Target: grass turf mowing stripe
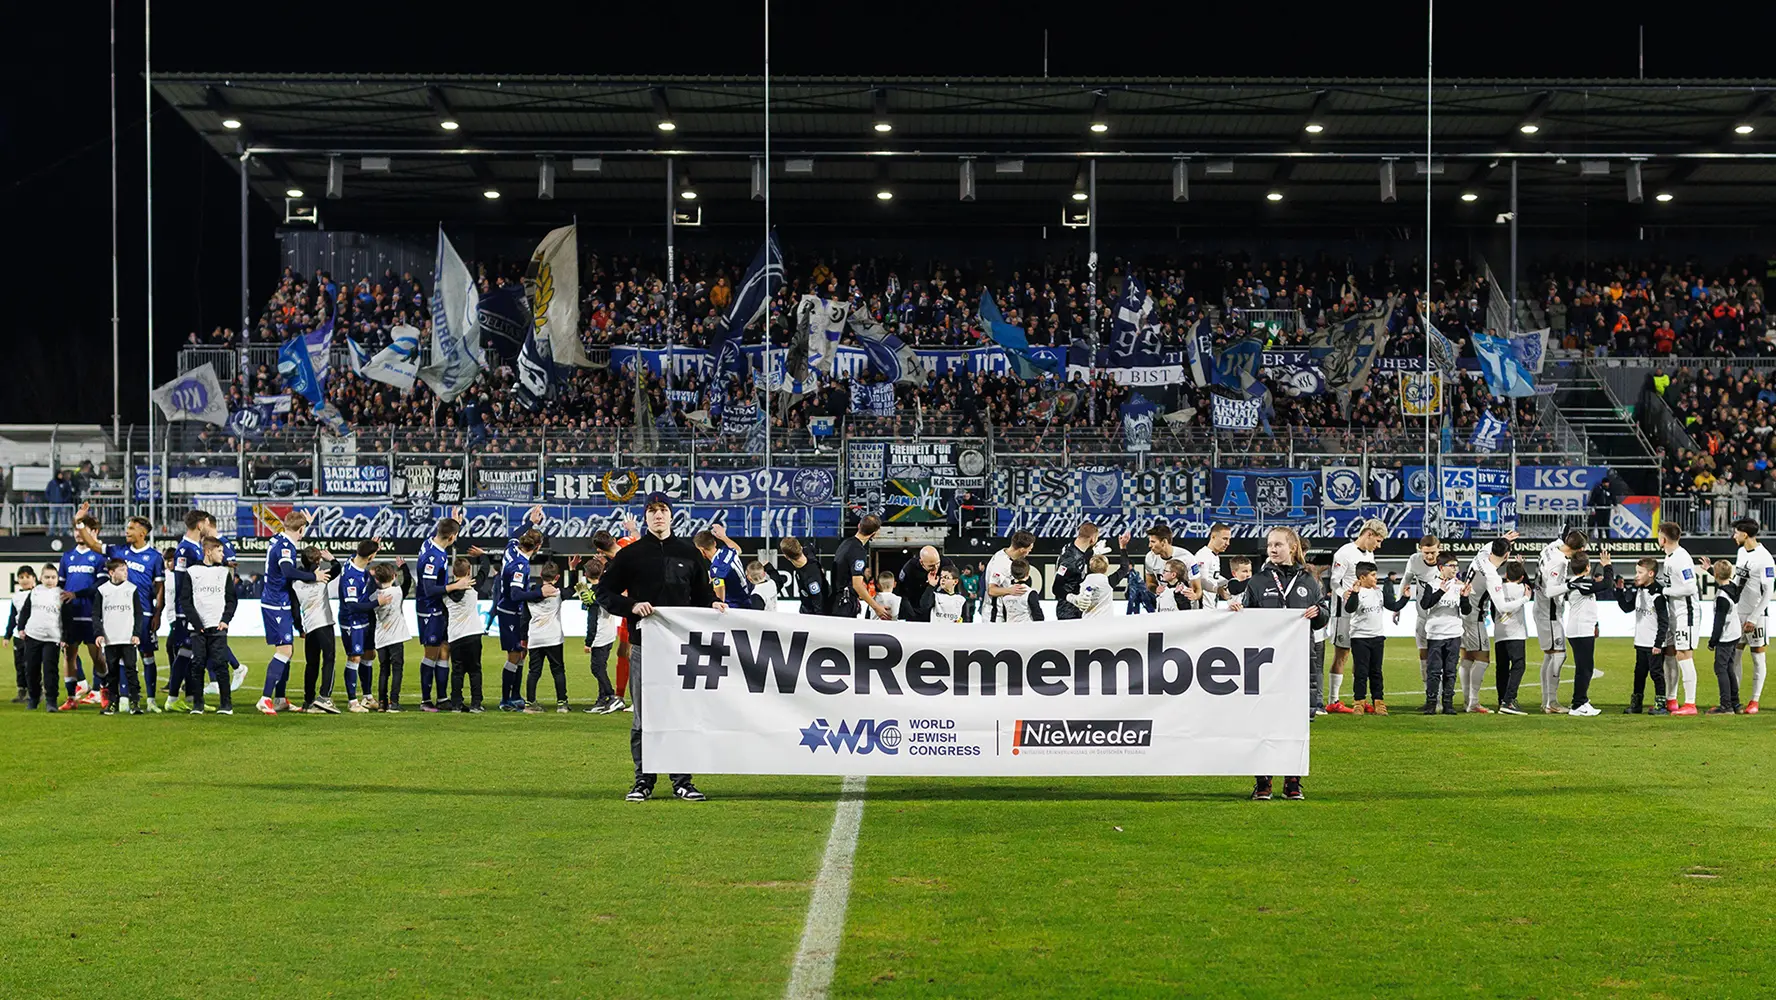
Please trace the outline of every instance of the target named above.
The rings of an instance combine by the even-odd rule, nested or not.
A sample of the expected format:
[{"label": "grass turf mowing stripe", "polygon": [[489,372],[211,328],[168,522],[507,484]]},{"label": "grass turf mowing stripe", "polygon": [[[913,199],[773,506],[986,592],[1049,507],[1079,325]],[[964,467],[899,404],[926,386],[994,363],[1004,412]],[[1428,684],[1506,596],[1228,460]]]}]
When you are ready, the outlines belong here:
[{"label": "grass turf mowing stripe", "polygon": [[792,967],[792,975],[785,994],[787,1000],[823,1000],[827,997],[843,933],[852,876],[853,862],[863,810],[866,777],[848,775],[844,780],[831,831],[812,893],[802,936]]}]

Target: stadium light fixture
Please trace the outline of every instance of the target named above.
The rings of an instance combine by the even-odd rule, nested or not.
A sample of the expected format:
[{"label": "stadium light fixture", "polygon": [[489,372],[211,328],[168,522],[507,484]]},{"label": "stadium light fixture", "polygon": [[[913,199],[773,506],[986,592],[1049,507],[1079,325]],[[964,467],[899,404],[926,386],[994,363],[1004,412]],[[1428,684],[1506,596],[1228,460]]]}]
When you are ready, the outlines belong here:
[{"label": "stadium light fixture", "polygon": [[661,87],[652,87],[650,91],[650,97],[656,120],[656,128],[663,132],[673,132],[676,128],[676,123],[667,100],[665,88]]},{"label": "stadium light fixture", "polygon": [[1274,190],[1267,193],[1266,199],[1271,202],[1281,202],[1284,198],[1283,192]]},{"label": "stadium light fixture", "polygon": [[886,134],[893,130],[893,125],[888,116],[887,88],[874,88],[872,97],[873,109],[873,130],[878,133]]},{"label": "stadium light fixture", "polygon": [[1524,122],[1519,127],[1519,132],[1526,135],[1532,135],[1539,132],[1539,124],[1532,122]]},{"label": "stadium light fixture", "polygon": [[1189,167],[1187,158],[1179,157],[1174,158],[1172,176],[1172,199],[1176,204],[1190,201],[1189,184]]},{"label": "stadium light fixture", "polygon": [[230,117],[222,119],[221,124],[225,129],[234,130],[239,130],[242,126],[242,122],[237,118]]},{"label": "stadium light fixture", "polygon": [[975,161],[973,157],[962,157],[959,163],[959,200],[965,203],[974,202],[976,198],[976,176]]},{"label": "stadium light fixture", "polygon": [[884,187],[877,191],[875,197],[881,201],[889,201],[893,199],[894,195],[891,189]]},{"label": "stadium light fixture", "polygon": [[1463,202],[1471,203],[1477,201],[1479,196],[1474,192],[1463,192],[1460,197]]},{"label": "stadium light fixture", "polygon": [[1087,187],[1088,181],[1088,169],[1086,165],[1082,164],[1076,173],[1076,177],[1070,196],[1073,202],[1086,202],[1089,198]]},{"label": "stadium light fixture", "polygon": [[1305,126],[1305,131],[1310,134],[1321,134],[1324,130],[1324,126],[1319,123],[1310,123]]},{"label": "stadium light fixture", "polygon": [[484,199],[491,200],[497,200],[501,197],[501,193],[498,189],[490,188],[482,192]]},{"label": "stadium light fixture", "polygon": [[[285,191],[286,197],[293,199],[300,199],[304,197],[305,193],[303,189],[296,187],[290,187]],[[1666,200],[1664,197],[1660,200]]]},{"label": "stadium light fixture", "polygon": [[1108,101],[1107,96],[1104,92],[1100,91],[1095,95],[1089,128],[1091,132],[1099,134],[1107,132],[1109,128],[1108,115]]},{"label": "stadium light fixture", "polygon": [[1739,135],[1747,135],[1751,134],[1756,130],[1753,125],[1747,123],[1743,123],[1738,125],[1734,128],[1734,132]]},{"label": "stadium light fixture", "polygon": [[455,131],[459,129],[460,125],[456,120],[447,118],[439,121],[439,126],[442,130],[449,131]]},{"label": "stadium light fixture", "polygon": [[699,197],[690,177],[688,168],[680,166],[678,180],[678,197],[684,201],[694,201]]},{"label": "stadium light fixture", "polygon": [[1673,194],[1669,192],[1660,192],[1655,195],[1655,200],[1661,203],[1666,203],[1671,202],[1674,198]]}]

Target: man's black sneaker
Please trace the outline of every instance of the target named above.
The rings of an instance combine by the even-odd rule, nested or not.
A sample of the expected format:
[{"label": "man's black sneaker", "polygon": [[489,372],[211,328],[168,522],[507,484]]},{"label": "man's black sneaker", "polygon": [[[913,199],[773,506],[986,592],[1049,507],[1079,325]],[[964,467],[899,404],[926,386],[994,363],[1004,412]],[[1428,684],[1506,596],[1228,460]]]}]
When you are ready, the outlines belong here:
[{"label": "man's black sneaker", "polygon": [[651,798],[653,791],[653,784],[643,779],[638,779],[626,796],[626,801],[633,802],[643,802]]},{"label": "man's black sneaker", "polygon": [[1455,715],[1459,714],[1458,711],[1451,706],[1446,706],[1441,709],[1441,714],[1446,715]]},{"label": "man's black sneaker", "polygon": [[484,714],[485,710],[483,706],[479,704],[475,704],[464,710],[470,714]]},{"label": "man's black sneaker", "polygon": [[106,704],[102,706],[99,714],[102,716],[110,716],[116,714],[116,709],[114,705],[110,704]]},{"label": "man's black sneaker", "polygon": [[1260,778],[1255,781],[1255,785],[1250,797],[1252,801],[1268,801],[1272,799],[1272,778]]},{"label": "man's black sneaker", "polygon": [[1717,705],[1707,710],[1705,714],[1713,715],[1728,714],[1735,714],[1735,709],[1722,705]]},{"label": "man's black sneaker", "polygon": [[1643,706],[1638,703],[1634,703],[1623,709],[1623,714],[1642,714],[1643,710]]},{"label": "man's black sneaker", "polygon": [[1438,711],[1437,705],[1434,703],[1426,703],[1421,709],[1421,714],[1428,715],[1435,715]]},{"label": "man's black sneaker", "polygon": [[1304,799],[1304,795],[1299,778],[1286,778],[1284,793],[1285,799],[1299,801]]},{"label": "man's black sneaker", "polygon": [[677,798],[689,801],[698,802],[705,801],[707,797],[701,792],[688,780],[675,785],[672,792]]}]

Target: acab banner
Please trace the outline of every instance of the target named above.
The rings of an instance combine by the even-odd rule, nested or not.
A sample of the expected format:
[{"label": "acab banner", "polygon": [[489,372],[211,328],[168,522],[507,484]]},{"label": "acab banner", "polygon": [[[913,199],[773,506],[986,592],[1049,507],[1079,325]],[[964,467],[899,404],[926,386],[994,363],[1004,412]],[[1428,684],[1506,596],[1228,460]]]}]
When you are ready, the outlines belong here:
[{"label": "acab banner", "polygon": [[641,737],[646,771],[834,775],[1208,775],[1307,774],[1309,625],[1297,610],[1205,611],[1013,625],[876,622],[753,611],[669,608],[643,619],[647,668],[642,674],[649,717]]}]

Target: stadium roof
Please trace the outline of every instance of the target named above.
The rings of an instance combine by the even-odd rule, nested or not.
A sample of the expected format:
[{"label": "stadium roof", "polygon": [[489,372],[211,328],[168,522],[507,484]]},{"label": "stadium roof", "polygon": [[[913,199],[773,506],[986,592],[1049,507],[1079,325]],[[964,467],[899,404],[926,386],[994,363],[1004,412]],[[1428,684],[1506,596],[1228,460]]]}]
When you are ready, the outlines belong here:
[{"label": "stadium roof", "polygon": [[[1426,93],[1423,79],[1321,80],[1151,79],[870,79],[834,77],[771,81],[772,213],[790,219],[862,221],[871,210],[890,223],[961,225],[1058,222],[1088,162],[1096,161],[1102,224],[1184,226],[1294,215],[1299,223],[1422,223]],[[555,202],[591,206],[600,221],[636,226],[662,220],[667,157],[711,216],[752,219],[753,157],[764,153],[764,84],[759,78],[402,76],[187,73],[155,77],[155,90],[224,157],[251,151],[253,192],[280,208],[289,187],[318,199],[333,155],[341,162],[343,197],[321,203],[329,226],[419,222],[448,213],[490,222],[559,218],[563,207],[537,201],[540,160],[553,161]],[[1648,80],[1440,80],[1432,96],[1433,197],[1441,221],[1488,225],[1506,206],[1511,162],[1518,162],[1523,225],[1740,225],[1776,222],[1776,82]],[[973,157],[978,201],[958,206],[959,163]],[[1398,203],[1380,203],[1380,175],[1386,159],[1397,159]],[[1177,159],[1186,158],[1189,201],[1173,200]],[[1646,200],[1629,205],[1627,177],[1638,162]],[[812,159],[811,172],[786,173],[788,159]],[[872,204],[883,186],[895,192],[891,207]]]}]

